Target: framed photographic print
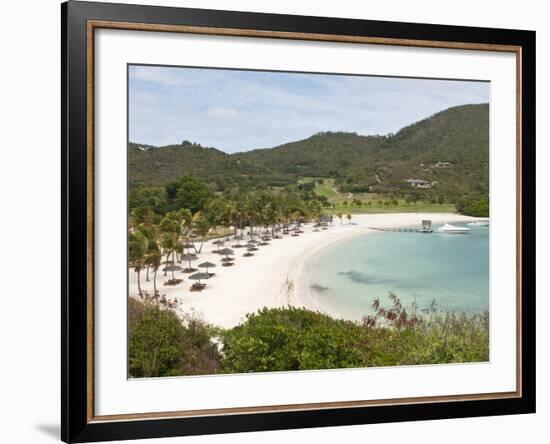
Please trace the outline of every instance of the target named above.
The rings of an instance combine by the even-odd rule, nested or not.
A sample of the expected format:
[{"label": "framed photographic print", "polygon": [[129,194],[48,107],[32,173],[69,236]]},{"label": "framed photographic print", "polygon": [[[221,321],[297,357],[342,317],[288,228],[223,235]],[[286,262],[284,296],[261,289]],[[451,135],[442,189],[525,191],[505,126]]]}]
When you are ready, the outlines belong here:
[{"label": "framed photographic print", "polygon": [[62,440],[77,442],[358,424],[535,412],[535,32],[525,31],[68,1],[62,5],[62,191],[63,195],[62,334]]}]

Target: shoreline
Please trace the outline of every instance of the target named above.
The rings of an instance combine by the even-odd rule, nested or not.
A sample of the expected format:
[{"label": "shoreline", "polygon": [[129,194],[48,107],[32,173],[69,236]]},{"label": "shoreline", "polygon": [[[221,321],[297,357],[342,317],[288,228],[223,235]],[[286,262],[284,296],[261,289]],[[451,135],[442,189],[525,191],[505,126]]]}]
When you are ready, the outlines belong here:
[{"label": "shoreline", "polygon": [[[302,261],[300,268],[297,272],[299,279],[298,290],[296,296],[296,306],[302,306],[310,310],[318,311],[337,319],[349,319],[331,307],[329,308],[321,304],[313,288],[311,279],[312,275],[311,261],[313,254],[318,255],[356,237],[370,235],[377,235],[384,232],[364,227],[364,230],[357,231],[351,236],[339,238],[333,242],[327,243],[319,248]],[[378,222],[376,228],[402,228],[421,223],[421,219],[430,219],[434,225],[447,222],[452,223],[468,222],[478,220],[484,220],[488,218],[468,216],[451,213],[392,213],[401,217],[396,220],[388,221],[385,213],[377,213],[375,214],[369,214],[364,216],[377,216],[377,220],[373,220],[371,226]],[[412,218],[407,216],[415,216],[418,222],[412,221]]]},{"label": "shoreline", "polygon": [[[220,267],[220,256],[212,251],[216,249],[211,240],[204,243],[198,261],[192,264],[195,268],[198,263],[209,261],[219,265],[210,270],[216,275],[206,281],[207,287],[202,292],[189,292],[191,282],[186,273],[176,272],[175,277],[185,280],[177,286],[164,286],[163,281],[171,277],[171,271],[164,278],[164,272],[159,270],[157,277],[157,287],[161,295],[165,295],[170,300],[179,299],[181,313],[200,318],[206,322],[221,327],[230,328],[244,321],[246,313],[252,313],[264,307],[277,308],[288,306],[302,307],[330,315],[331,317],[342,318],[339,314],[321,305],[310,287],[310,271],[307,264],[312,257],[329,248],[358,236],[378,233],[368,227],[385,228],[392,227],[397,228],[413,225],[420,225],[422,219],[429,219],[436,224],[444,222],[466,222],[486,218],[478,218],[450,213],[373,213],[354,215],[351,222],[341,222],[336,218],[328,230],[313,232],[311,223],[303,226],[304,233],[297,237],[285,236],[281,239],[272,239],[269,245],[261,246],[253,257],[243,257],[244,248],[234,248],[235,265],[228,267]],[[137,297],[137,280],[136,273],[130,269],[129,274],[129,297]],[[145,271],[141,271],[141,285],[143,290],[152,293],[152,281],[146,282]],[[235,241],[231,240],[224,245],[230,248]]]}]

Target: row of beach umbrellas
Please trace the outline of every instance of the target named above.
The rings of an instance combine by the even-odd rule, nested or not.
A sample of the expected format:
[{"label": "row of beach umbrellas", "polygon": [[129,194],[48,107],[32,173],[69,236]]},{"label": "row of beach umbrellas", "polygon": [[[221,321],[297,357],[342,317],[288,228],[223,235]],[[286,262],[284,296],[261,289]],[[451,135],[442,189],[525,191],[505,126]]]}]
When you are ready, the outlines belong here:
[{"label": "row of beach umbrellas", "polygon": [[[186,271],[181,266],[177,265],[170,261],[171,262],[167,262],[167,264],[165,268],[163,268],[163,271],[171,272],[174,271]],[[206,273],[208,273],[209,268],[213,268],[217,265],[215,264],[207,261],[202,263],[197,266],[200,268],[206,268]],[[189,259],[191,260],[195,260],[199,258],[195,256],[194,259]],[[195,269],[192,270],[195,271]]]},{"label": "row of beach umbrellas", "polygon": [[[191,262],[199,260],[199,258],[196,254],[192,254],[190,250],[195,248],[195,245],[189,242],[185,242],[182,246],[187,252],[179,258],[182,261],[188,262],[188,268],[183,268],[173,262],[166,262],[166,266],[162,271],[180,271],[190,273],[198,270],[192,267]],[[260,241],[253,239],[248,240],[243,246],[239,243],[244,238],[242,234],[235,235],[234,238],[238,242],[232,247],[246,247],[245,256],[253,256],[253,252],[258,250],[258,245],[268,245],[271,239],[271,235],[269,231],[265,231],[261,233]],[[209,269],[214,268],[217,264],[207,261],[197,265],[198,269],[205,269],[193,274],[190,274],[189,279],[195,281],[201,290],[201,281],[211,278],[214,274],[209,272]],[[225,244],[225,240],[217,239],[212,242],[216,247],[214,252],[224,256],[221,260],[223,266],[229,266],[233,264],[233,258],[229,257],[234,255],[234,250],[226,247],[222,248]],[[302,224],[298,223],[292,228],[287,224],[282,226],[283,234],[290,234],[289,231],[292,231],[292,235],[296,236],[304,232],[300,229]],[[318,231],[318,227],[323,225],[318,223],[314,225],[315,231]]]}]

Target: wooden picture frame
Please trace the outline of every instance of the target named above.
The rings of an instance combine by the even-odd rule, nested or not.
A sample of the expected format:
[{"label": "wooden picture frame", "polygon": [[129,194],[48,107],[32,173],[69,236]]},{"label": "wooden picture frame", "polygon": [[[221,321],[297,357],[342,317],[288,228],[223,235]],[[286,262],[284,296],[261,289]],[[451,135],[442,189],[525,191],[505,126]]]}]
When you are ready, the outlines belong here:
[{"label": "wooden picture frame", "polygon": [[[66,442],[82,442],[329,426],[527,413],[535,412],[535,32],[525,31],[267,14],[70,1],[62,5],[62,300],[62,439]],[[140,412],[130,415],[96,416],[94,412],[94,40],[94,31],[105,28],[123,30],[202,34],[405,46],[410,47],[464,49],[515,53],[517,62],[516,116],[517,128],[516,148],[517,164],[517,256],[516,260],[517,280],[517,360],[516,364],[517,390],[513,392],[323,403],[155,413]]]}]

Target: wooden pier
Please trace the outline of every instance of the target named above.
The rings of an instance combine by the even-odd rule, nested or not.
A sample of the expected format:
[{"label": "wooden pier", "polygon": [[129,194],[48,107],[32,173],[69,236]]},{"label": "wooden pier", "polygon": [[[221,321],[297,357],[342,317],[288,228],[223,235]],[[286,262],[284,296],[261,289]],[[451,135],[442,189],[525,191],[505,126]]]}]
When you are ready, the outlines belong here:
[{"label": "wooden pier", "polygon": [[367,227],[372,230],[391,232],[398,232],[421,233],[431,233],[434,231],[431,227],[431,220],[422,220],[422,228],[387,228]]},{"label": "wooden pier", "polygon": [[421,233],[431,233],[434,231],[431,229],[426,229],[422,228],[417,229],[413,228],[387,228],[367,227],[372,230],[391,232],[405,232],[414,233],[412,232]]}]

